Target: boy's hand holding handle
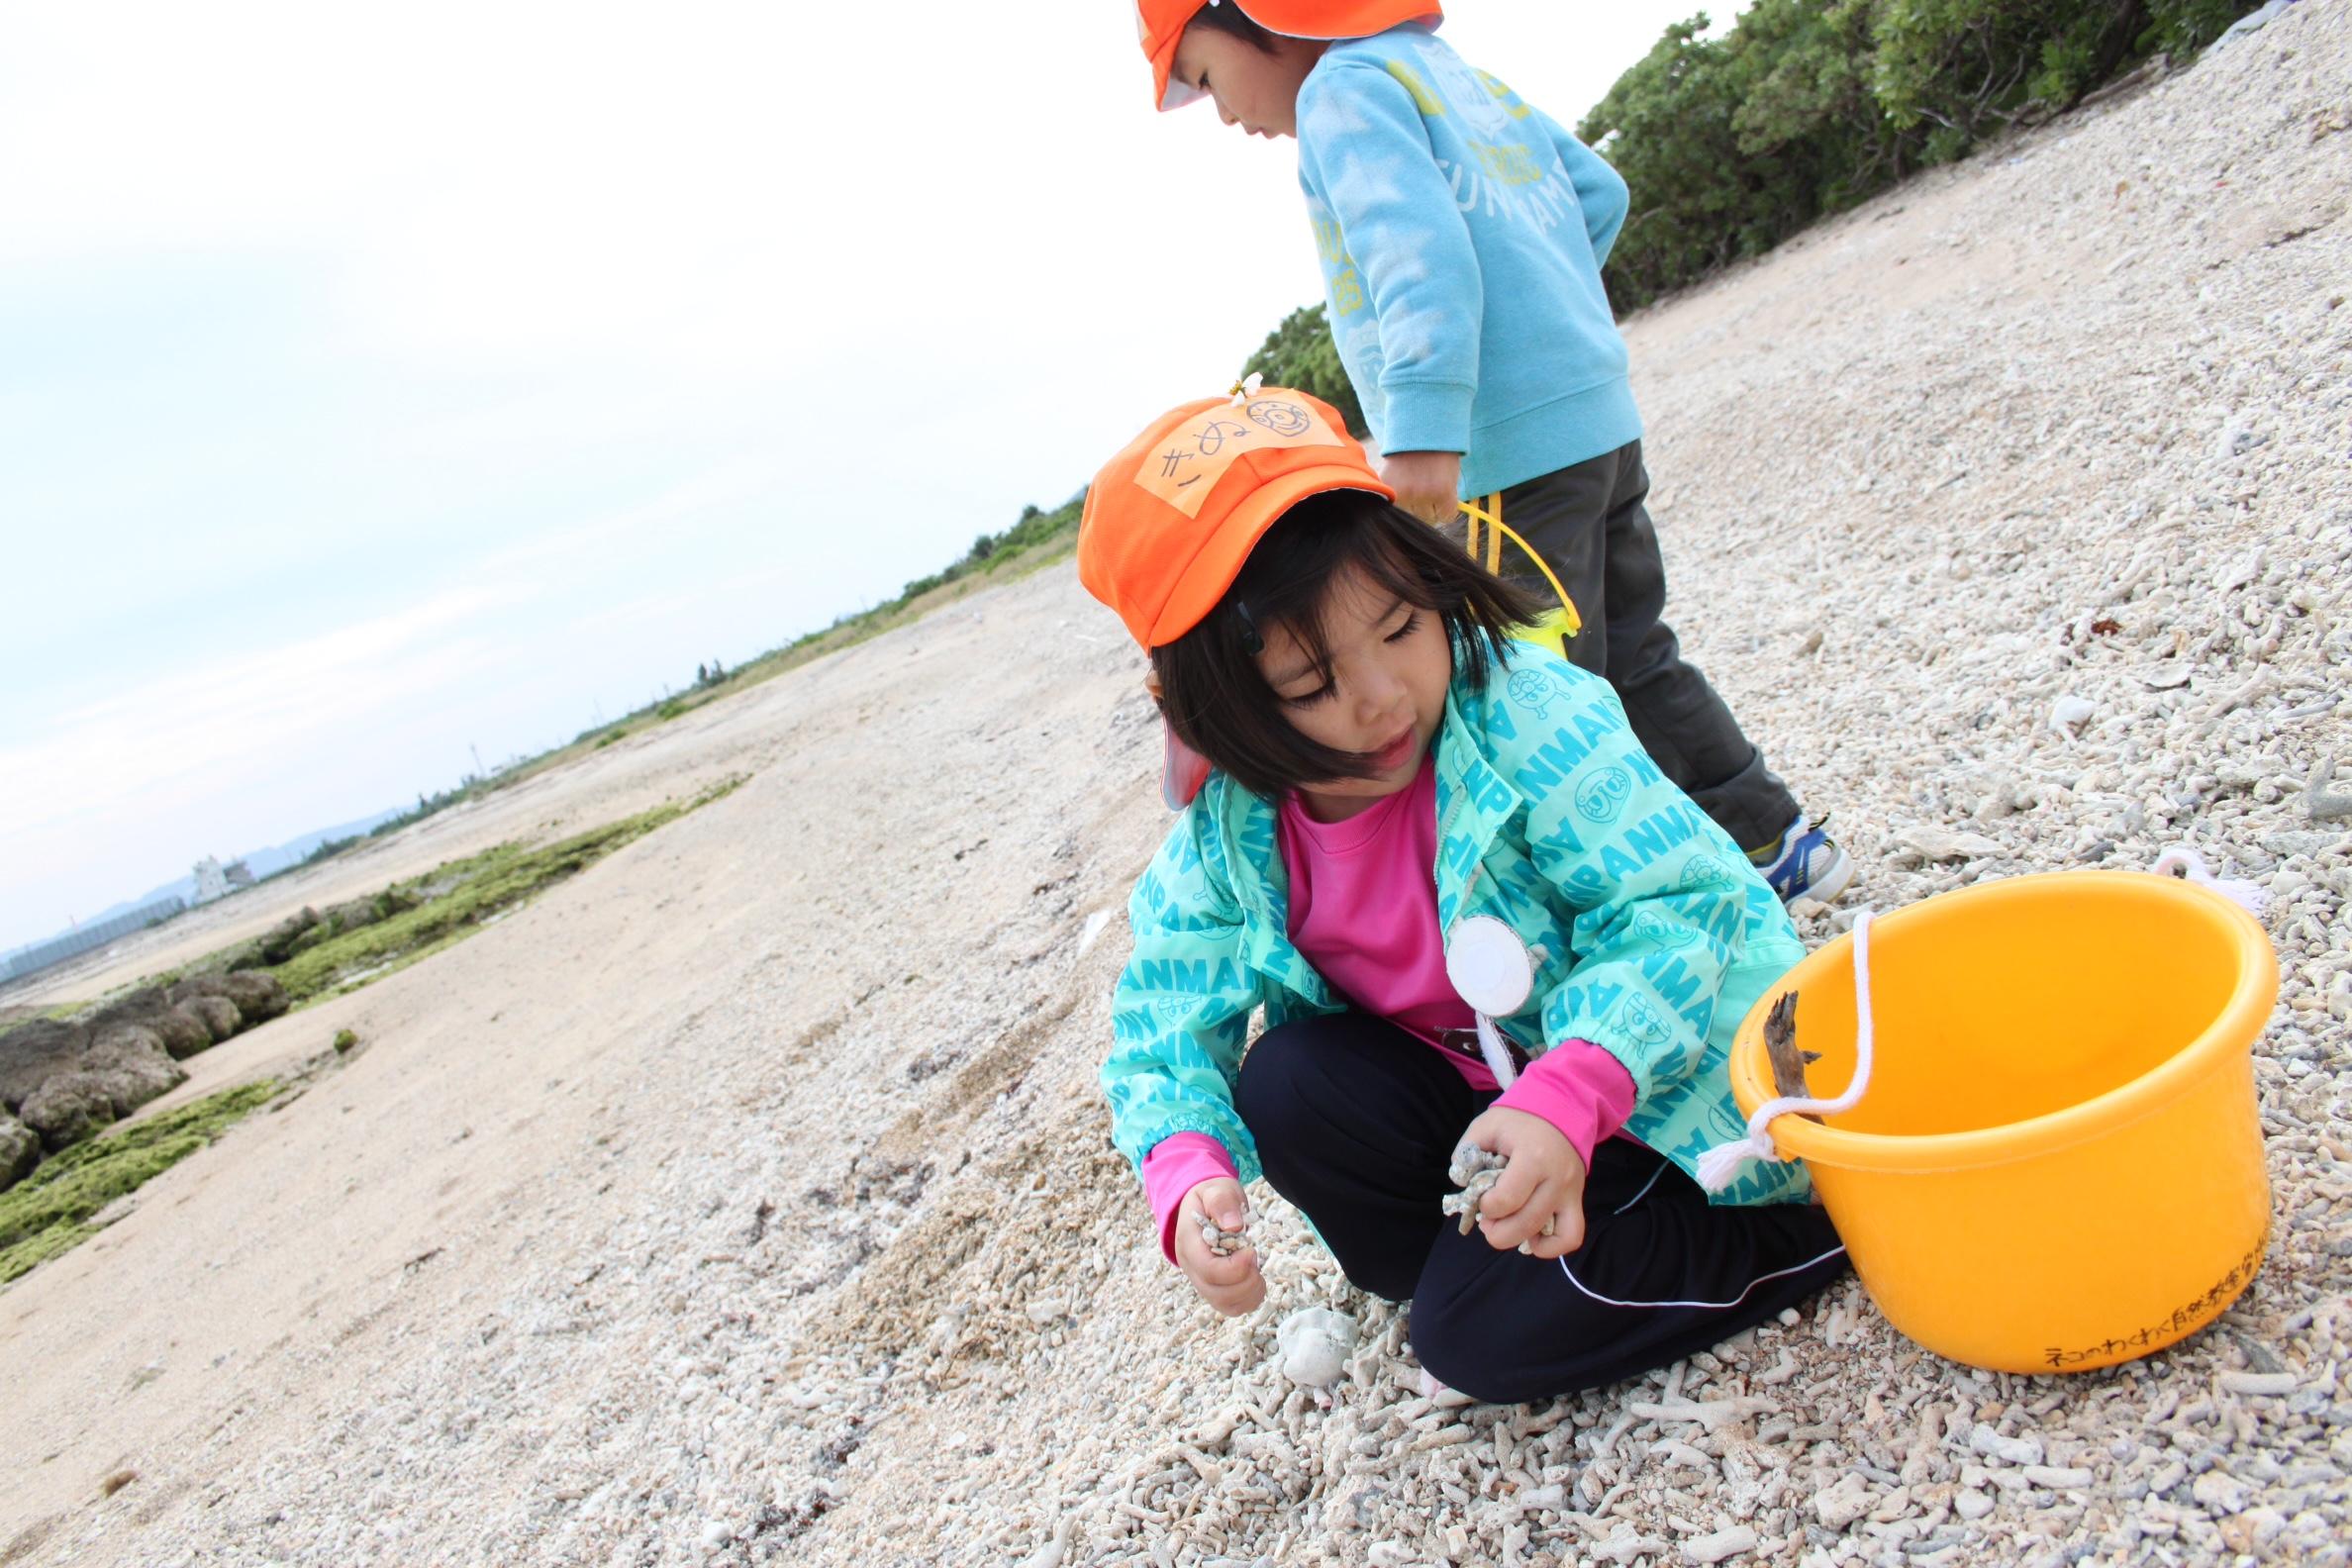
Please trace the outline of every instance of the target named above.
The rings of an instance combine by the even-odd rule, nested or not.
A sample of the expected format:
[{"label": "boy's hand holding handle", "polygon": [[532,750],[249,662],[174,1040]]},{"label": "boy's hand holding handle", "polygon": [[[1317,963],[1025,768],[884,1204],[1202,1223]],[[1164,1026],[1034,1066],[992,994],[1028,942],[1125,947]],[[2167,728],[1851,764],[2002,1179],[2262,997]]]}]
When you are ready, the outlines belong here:
[{"label": "boy's hand holding handle", "polygon": [[1460,453],[1437,451],[1410,451],[1384,454],[1380,464],[1380,478],[1396,491],[1396,506],[1425,522],[1439,526],[1452,523],[1459,512]]},{"label": "boy's hand holding handle", "polygon": [[[1497,1250],[1519,1249],[1523,1242],[1531,1256],[1559,1258],[1579,1249],[1584,1238],[1583,1192],[1587,1169],[1570,1140],[1549,1122],[1531,1113],[1495,1105],[1471,1123],[1463,1139],[1508,1157],[1508,1166],[1478,1206],[1480,1230]],[[1556,1221],[1554,1234],[1542,1234],[1546,1221]]]},{"label": "boy's hand holding handle", "polygon": [[1201,1231],[1204,1217],[1228,1233],[1242,1230],[1246,1218],[1241,1186],[1235,1179],[1220,1177],[1198,1183],[1186,1193],[1179,1207],[1174,1237],[1177,1262],[1203,1300],[1224,1316],[1235,1317],[1255,1310],[1265,1299],[1266,1289],[1253,1246],[1223,1256],[1211,1250]]}]

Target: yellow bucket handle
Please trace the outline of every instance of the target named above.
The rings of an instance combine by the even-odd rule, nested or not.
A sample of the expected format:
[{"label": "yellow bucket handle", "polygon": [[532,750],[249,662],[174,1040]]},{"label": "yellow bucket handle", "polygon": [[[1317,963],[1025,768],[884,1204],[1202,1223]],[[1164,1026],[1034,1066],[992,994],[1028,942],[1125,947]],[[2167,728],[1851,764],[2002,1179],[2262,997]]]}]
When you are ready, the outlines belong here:
[{"label": "yellow bucket handle", "polygon": [[1486,539],[1485,557],[1481,563],[1490,572],[1500,572],[1503,539],[1509,538],[1536,566],[1555,594],[1563,610],[1566,634],[1572,637],[1581,631],[1581,617],[1573,600],[1546,561],[1522,537],[1502,521],[1502,494],[1496,491],[1483,498],[1483,505],[1465,501],[1458,503],[1460,512],[1470,520],[1466,527],[1466,540],[1469,552],[1475,559],[1480,556],[1479,525],[1483,524],[1493,531]]}]

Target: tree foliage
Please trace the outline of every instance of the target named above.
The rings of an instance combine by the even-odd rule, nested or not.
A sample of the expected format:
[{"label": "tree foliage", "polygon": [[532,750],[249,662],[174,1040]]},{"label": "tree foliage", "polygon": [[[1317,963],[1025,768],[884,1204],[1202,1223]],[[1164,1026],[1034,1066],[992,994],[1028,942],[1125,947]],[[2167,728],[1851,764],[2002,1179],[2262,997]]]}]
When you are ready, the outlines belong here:
[{"label": "tree foliage", "polygon": [[1706,14],[1673,25],[1578,126],[1578,135],[1606,155],[1631,187],[1631,211],[1606,272],[1613,302],[1625,309],[1698,279],[1727,262],[1760,253],[1818,217],[1858,203],[1916,168],[1955,159],[2010,125],[2063,111],[2133,62],[2160,51],[2182,56],[2209,43],[2257,0],[1758,0],[1723,37],[1709,38]]},{"label": "tree foliage", "polygon": [[1360,438],[1367,434],[1365,420],[1328,329],[1323,304],[1293,310],[1244,363],[1243,374],[1260,373],[1267,383],[1307,392],[1333,406],[1343,418],[1349,431]]},{"label": "tree foliage", "polygon": [[[2012,124],[2060,113],[2129,66],[2158,52],[2184,58],[2211,42],[2260,0],[1757,0],[1725,35],[1713,39],[1705,12],[1671,26],[1577,127],[1628,182],[1631,209],[1604,275],[1618,310],[1637,307],[1734,261],[1760,254],[1818,218],[1855,205],[1922,167],[1953,160]],[[1311,392],[1335,406],[1358,437],[1367,430],[1319,303],[1286,316],[1243,366],[1269,382]]]},{"label": "tree foliage", "polygon": [[[976,572],[992,570],[995,566],[1015,559],[1024,552],[1075,532],[1083,512],[1084,490],[1049,512],[1031,504],[1025,506],[1016,523],[1001,533],[979,535],[963,557],[940,570],[905,583],[898,597],[862,614],[890,614],[932,590]],[[835,627],[859,617],[845,616],[835,621]],[[810,634],[804,640],[823,636],[824,632]]]}]

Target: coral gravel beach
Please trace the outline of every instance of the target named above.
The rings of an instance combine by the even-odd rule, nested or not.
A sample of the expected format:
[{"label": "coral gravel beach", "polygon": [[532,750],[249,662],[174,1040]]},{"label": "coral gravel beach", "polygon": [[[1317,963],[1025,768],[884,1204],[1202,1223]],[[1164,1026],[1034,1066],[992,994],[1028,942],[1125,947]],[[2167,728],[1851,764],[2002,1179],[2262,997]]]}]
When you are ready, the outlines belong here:
[{"label": "coral gravel beach", "polygon": [[[311,1059],[343,1028],[365,1047],[122,1202],[101,1235],[0,1291],[0,1564],[1138,1563],[1175,1564],[2346,1562],[2352,1498],[2352,2],[2303,0],[2185,69],[1928,174],[1627,324],[1684,644],[1863,866],[1845,908],[1800,912],[1806,935],[1988,876],[2082,865],[2145,866],[2176,842],[2268,889],[2284,987],[2256,1059],[2275,1218],[2260,1279],[2210,1330],[2140,1364],[2064,1380],[1973,1373],[1908,1345],[1851,1281],[1784,1322],[1634,1385],[1528,1409],[1422,1398],[1395,1312],[1350,1292],[1288,1209],[1257,1194],[1271,1301],[1251,1319],[1216,1320],[1162,1261],[1095,1090],[1129,885],[1165,827],[1139,660],[1061,563],[108,952],[32,998],[88,997],[331,901],[506,839],[548,840],[746,773],[741,788],[625,847],[464,944],[189,1059],[191,1079],[147,1114]],[[1283,1378],[1276,1325],[1306,1306],[1339,1309],[1363,1328],[1327,1405]]]}]

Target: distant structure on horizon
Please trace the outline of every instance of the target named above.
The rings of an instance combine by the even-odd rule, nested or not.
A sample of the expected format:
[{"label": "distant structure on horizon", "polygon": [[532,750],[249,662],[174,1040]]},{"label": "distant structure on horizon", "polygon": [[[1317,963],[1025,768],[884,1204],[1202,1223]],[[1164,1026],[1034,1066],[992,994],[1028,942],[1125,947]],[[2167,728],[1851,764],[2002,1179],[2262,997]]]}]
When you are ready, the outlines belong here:
[{"label": "distant structure on horizon", "polygon": [[175,916],[189,907],[184,899],[174,895],[130,912],[0,957],[0,982],[14,981],[64,961],[120,937]]},{"label": "distant structure on horizon", "polygon": [[241,858],[228,863],[222,869],[224,878],[231,890],[240,890],[253,886],[255,879],[245,860]]},{"label": "distant structure on horizon", "polygon": [[195,903],[201,905],[226,896],[232,889],[224,868],[216,858],[209,855],[195,863],[192,869],[195,882]]}]

